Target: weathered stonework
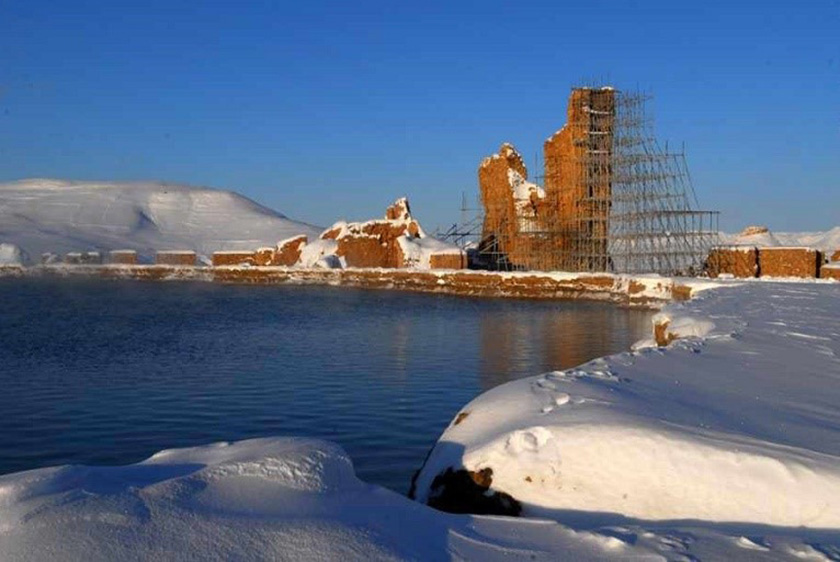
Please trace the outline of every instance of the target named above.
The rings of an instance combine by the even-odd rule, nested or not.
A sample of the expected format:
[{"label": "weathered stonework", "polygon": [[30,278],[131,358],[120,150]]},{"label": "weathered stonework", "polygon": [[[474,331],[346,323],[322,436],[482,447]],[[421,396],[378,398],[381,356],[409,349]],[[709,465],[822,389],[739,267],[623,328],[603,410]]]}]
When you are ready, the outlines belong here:
[{"label": "weathered stonework", "polygon": [[430,256],[430,269],[463,269],[467,267],[466,260],[466,256],[462,253],[460,254],[437,254]]},{"label": "weathered stonework", "polygon": [[271,265],[284,266],[292,266],[296,264],[300,258],[302,248],[308,241],[307,235],[299,235],[299,236],[289,239],[280,243],[274,253]]},{"label": "weathered stonework", "polygon": [[831,254],[830,261],[833,262],[840,262],[840,249],[835,251]]},{"label": "weathered stonework", "polygon": [[160,251],[156,253],[155,264],[159,265],[188,266],[196,266],[197,257],[196,253],[192,251]]},{"label": "weathered stonework", "polygon": [[137,252],[132,250],[115,250],[108,253],[109,254],[108,262],[112,264],[131,265],[136,265],[138,261]]},{"label": "weathered stonework", "polygon": [[255,265],[255,252],[247,251],[222,251],[218,252],[214,252],[212,256],[212,265],[217,266]]},{"label": "weathered stonework", "polygon": [[607,243],[612,180],[611,171],[613,129],[615,114],[615,92],[611,89],[578,88],[572,91],[567,110],[568,122],[544,143],[545,189],[527,182],[527,171],[521,156],[510,144],[503,144],[498,153],[482,160],[478,173],[482,200],[485,211],[482,248],[491,248],[505,256],[514,269],[562,269],[574,271],[608,271]]},{"label": "weathered stonework", "polygon": [[737,278],[750,278],[757,277],[759,273],[759,253],[757,247],[745,246],[734,246],[730,247],[718,247],[711,250],[706,262],[706,273],[711,277],[715,278],[722,274],[731,275]]},{"label": "weathered stonework", "polygon": [[826,279],[834,279],[840,281],[840,263],[834,263],[832,264],[826,264],[822,265],[820,272],[820,277]]},{"label": "weathered stonework", "polygon": [[275,249],[271,247],[263,247],[257,249],[253,254],[253,264],[257,266],[267,266],[272,265],[275,253]]},{"label": "weathered stonework", "polygon": [[759,268],[761,276],[814,278],[818,276],[822,259],[821,253],[813,248],[766,247],[759,249]]},{"label": "weathered stonework", "polygon": [[[411,214],[409,204],[405,198],[401,198],[388,208],[384,219],[375,220],[359,223],[339,223],[324,231],[319,238],[326,240],[337,240],[336,256],[343,258],[348,267],[361,268],[401,268],[417,266],[417,251],[429,258],[429,267],[436,267],[430,263],[434,259],[437,267],[462,268],[466,260],[464,253],[456,248],[446,247],[437,252],[432,249],[423,250],[425,242],[431,241]],[[405,251],[416,252],[414,256],[406,255]]]}]

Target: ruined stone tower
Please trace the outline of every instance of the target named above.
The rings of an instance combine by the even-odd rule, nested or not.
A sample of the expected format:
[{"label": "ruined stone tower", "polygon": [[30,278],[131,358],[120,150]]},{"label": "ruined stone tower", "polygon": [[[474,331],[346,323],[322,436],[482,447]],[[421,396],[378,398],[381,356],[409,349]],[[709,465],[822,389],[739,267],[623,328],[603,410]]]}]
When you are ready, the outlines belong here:
[{"label": "ruined stone tower", "polygon": [[583,271],[607,271],[609,267],[608,243],[612,177],[613,130],[615,119],[615,91],[610,88],[577,88],[572,91],[568,104],[567,123],[544,143],[544,189],[527,181],[527,171],[519,153],[510,144],[503,144],[498,154],[484,159],[479,168],[479,180],[485,213],[482,243],[504,258],[513,269],[529,269]]}]

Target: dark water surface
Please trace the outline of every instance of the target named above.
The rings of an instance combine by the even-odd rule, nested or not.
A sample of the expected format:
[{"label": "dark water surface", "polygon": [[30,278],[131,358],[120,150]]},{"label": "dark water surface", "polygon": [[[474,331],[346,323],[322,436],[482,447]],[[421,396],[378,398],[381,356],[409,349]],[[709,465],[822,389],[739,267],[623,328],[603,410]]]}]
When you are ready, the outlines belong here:
[{"label": "dark water surface", "polygon": [[479,299],[338,288],[225,286],[206,283],[156,283],[79,280],[0,280],[0,473],[66,463],[120,464],[140,461],[161,449],[272,435],[299,435],[325,438],[340,443],[351,455],[360,478],[403,492],[433,443],[459,409],[479,393],[510,380],[573,366],[598,356],[621,351],[648,334],[651,314],[598,303]]}]

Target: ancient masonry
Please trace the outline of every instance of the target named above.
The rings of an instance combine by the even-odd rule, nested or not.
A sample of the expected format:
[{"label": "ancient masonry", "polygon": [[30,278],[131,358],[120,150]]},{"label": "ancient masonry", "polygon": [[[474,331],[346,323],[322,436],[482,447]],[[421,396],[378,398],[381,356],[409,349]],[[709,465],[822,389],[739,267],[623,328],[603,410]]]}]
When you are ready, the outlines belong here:
[{"label": "ancient masonry", "polygon": [[717,212],[698,211],[683,155],[661,150],[650,132],[644,109],[645,97],[635,94],[626,94],[610,88],[574,88],[569,99],[566,125],[545,141],[543,148],[544,167],[543,186],[528,181],[528,173],[522,157],[511,144],[503,144],[499,152],[483,160],[478,170],[483,216],[477,259],[492,269],[549,270],[632,273],[689,274],[699,272],[710,247],[717,241]]}]

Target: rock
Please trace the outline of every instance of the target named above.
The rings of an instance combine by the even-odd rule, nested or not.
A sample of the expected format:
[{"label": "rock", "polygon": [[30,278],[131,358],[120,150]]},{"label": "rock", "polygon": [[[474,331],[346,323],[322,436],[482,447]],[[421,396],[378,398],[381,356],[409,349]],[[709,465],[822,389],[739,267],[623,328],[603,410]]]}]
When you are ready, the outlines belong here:
[{"label": "rock", "polygon": [[[522,510],[521,504],[509,494],[491,490],[493,471],[490,467],[477,471],[471,471],[463,469],[454,470],[448,467],[443,473],[436,476],[432,482],[430,495],[427,504],[435,509],[451,513],[462,513],[482,515],[493,515],[516,516],[520,515]],[[413,489],[408,496],[413,498]]]},{"label": "rock", "polygon": [[742,237],[762,234],[767,234],[770,232],[768,227],[764,226],[748,226],[738,235]]}]

